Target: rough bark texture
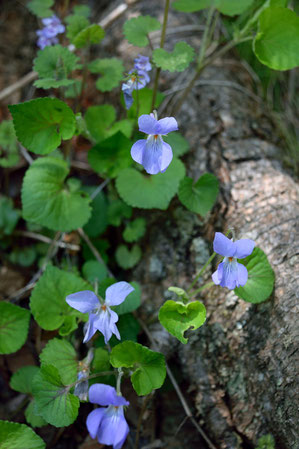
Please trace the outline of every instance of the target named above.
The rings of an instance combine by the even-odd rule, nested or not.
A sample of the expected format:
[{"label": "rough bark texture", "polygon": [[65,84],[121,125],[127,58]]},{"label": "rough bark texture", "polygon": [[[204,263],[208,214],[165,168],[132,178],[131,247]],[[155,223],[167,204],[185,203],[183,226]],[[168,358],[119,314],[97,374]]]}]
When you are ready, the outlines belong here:
[{"label": "rough bark texture", "polygon": [[[167,213],[154,213],[141,265],[134,271],[134,278],[139,280],[143,287],[143,312],[145,317],[157,318],[158,306],[171,296],[167,289],[170,285],[188,287],[193,275],[208,258],[215,230],[234,228],[238,238],[252,238],[266,253],[276,275],[275,291],[269,301],[259,305],[249,304],[237,298],[235,294],[216,286],[203,298],[208,314],[207,322],[200,330],[190,334],[189,344],[184,346],[165,334],[159,324],[152,325],[151,330],[161,343],[161,348],[169,357],[178,355],[185,376],[191,384],[199,417],[208,434],[219,448],[235,449],[255,446],[260,435],[271,433],[275,438],[276,447],[280,449],[298,449],[298,382],[296,378],[296,364],[298,368],[298,334],[295,316],[298,287],[298,248],[296,244],[295,225],[298,220],[298,190],[293,178],[283,170],[279,161],[283,152],[270,120],[265,116],[260,105],[243,92],[224,84],[231,81],[248,84],[248,76],[241,66],[234,72],[231,61],[216,61],[215,66],[206,70],[202,78],[207,84],[194,88],[178,117],[181,132],[189,139],[191,150],[186,159],[189,175],[197,179],[205,171],[215,172],[222,184],[218,203],[210,217],[204,223],[195,215],[187,211],[175,199]],[[208,85],[211,80],[219,82],[217,86]]]}]

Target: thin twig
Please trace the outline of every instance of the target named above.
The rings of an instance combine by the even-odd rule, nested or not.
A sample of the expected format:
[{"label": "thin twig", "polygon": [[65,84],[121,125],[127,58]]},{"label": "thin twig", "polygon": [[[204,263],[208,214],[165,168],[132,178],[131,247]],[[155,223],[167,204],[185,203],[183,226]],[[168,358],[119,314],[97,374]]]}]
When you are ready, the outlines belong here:
[{"label": "thin twig", "polygon": [[[41,234],[36,233],[28,231],[14,231],[13,233],[14,235],[18,235],[30,238],[36,240],[38,240],[45,243],[50,244],[52,243],[52,239],[49,238]],[[73,251],[77,251],[81,250],[79,245],[66,243],[65,242],[55,241],[53,245],[61,248],[68,249],[69,249]]]},{"label": "thin twig", "polygon": [[[193,416],[191,411],[176,380],[170,368],[166,361],[166,370],[169,378],[177,394],[186,414],[198,431],[202,437],[206,442],[211,449],[216,449],[215,445],[211,441],[207,435],[199,425]],[[155,349],[157,349],[157,345],[154,339],[146,325],[140,318],[138,321],[150,341]]]},{"label": "thin twig", "polygon": [[77,230],[79,234],[85,241],[88,246],[94,255],[97,261],[100,263],[105,265],[107,269],[108,273],[111,277],[114,277],[112,273],[106,265],[97,249],[93,244],[82,228],[78,228],[78,230]]},{"label": "thin twig", "polygon": [[95,199],[95,198],[105,187],[110,181],[110,178],[108,178],[102,182],[94,191],[90,196],[92,200]]},{"label": "thin twig", "polygon": [[144,397],[142,405],[142,407],[139,414],[136,432],[135,445],[135,449],[138,449],[139,447],[139,441],[140,433],[143,417],[144,414],[149,401],[152,397],[154,393],[153,391],[153,394],[150,394]]},{"label": "thin twig", "polygon": [[32,164],[34,160],[33,159],[29,153],[28,152],[26,148],[25,148],[20,144],[19,143],[19,148],[21,153],[25,159],[28,163],[30,165]]}]

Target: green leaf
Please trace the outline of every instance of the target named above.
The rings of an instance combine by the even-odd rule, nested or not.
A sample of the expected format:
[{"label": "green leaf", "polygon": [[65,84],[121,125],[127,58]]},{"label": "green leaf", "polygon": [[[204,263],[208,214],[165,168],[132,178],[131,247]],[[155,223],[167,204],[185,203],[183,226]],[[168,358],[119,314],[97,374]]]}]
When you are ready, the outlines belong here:
[{"label": "green leaf", "polygon": [[132,147],[131,141],[120,132],[117,133],[98,143],[88,152],[88,161],[91,167],[97,172],[102,175],[103,174],[111,178],[115,177],[125,168],[126,168],[132,164],[132,159],[130,153],[131,145]]},{"label": "green leaf", "polygon": [[78,365],[77,356],[76,352],[74,348],[68,341],[55,338],[50,340],[40,354],[40,361],[42,365],[51,365],[55,366],[58,370],[63,383],[66,385],[75,382],[77,378],[77,369]]},{"label": "green leaf", "polygon": [[[84,230],[88,236],[92,237],[96,237],[103,233],[107,227],[107,223],[108,217],[107,218],[108,209],[107,200],[105,195],[100,191],[92,201],[91,205],[92,211],[90,219],[84,227]],[[88,188],[85,185],[84,190],[91,194],[97,187]]]},{"label": "green leaf", "polygon": [[121,198],[128,204],[132,206],[147,209],[151,209],[155,208],[165,210],[173,197],[178,191],[179,183],[185,174],[185,168],[182,162],[178,159],[174,159],[167,169],[165,173],[160,173],[156,175],[144,175],[132,168],[128,168],[122,171],[118,176],[116,180],[116,187]]},{"label": "green leaf", "polygon": [[275,442],[274,437],[270,434],[266,434],[268,435],[264,435],[258,439],[258,445],[256,449],[275,449]]},{"label": "green leaf", "polygon": [[29,427],[27,425],[6,421],[0,420],[0,449],[22,449],[20,448],[28,449],[45,449],[46,445],[44,441]]},{"label": "green leaf", "polygon": [[112,136],[113,135],[120,131],[123,134],[128,138],[130,138],[132,134],[134,125],[133,121],[128,119],[124,119],[114,123],[106,132],[106,137]]},{"label": "green leaf", "polygon": [[294,11],[284,8],[273,8],[272,7],[264,10],[259,17],[259,31],[254,40],[253,46],[256,56],[262,63],[275,70],[289,70],[299,65],[299,18]]},{"label": "green leaf", "polygon": [[238,297],[248,302],[255,303],[260,303],[269,298],[273,290],[275,279],[274,271],[269,263],[266,255],[260,248],[255,247],[251,255],[244,259],[239,260],[238,262],[244,264],[248,271],[248,280],[244,287],[235,288],[234,291]]},{"label": "green leaf", "polygon": [[108,371],[110,368],[109,354],[107,350],[102,348],[96,348],[94,351],[94,357],[91,364],[91,368],[92,372],[96,372],[95,373],[103,371]]},{"label": "green leaf", "polygon": [[76,420],[80,403],[79,398],[67,392],[69,391],[64,385],[61,379],[58,369],[52,365],[42,365],[40,370],[33,380],[33,390],[36,406],[36,411],[50,424],[56,427],[62,427],[70,425]]},{"label": "green leaf", "polygon": [[26,173],[23,181],[22,192],[23,216],[26,220],[48,227],[50,229],[68,232],[83,226],[87,223],[91,215],[90,198],[82,191],[71,192],[64,183],[64,181],[69,172],[67,164],[65,161],[51,157],[45,157],[35,160]]},{"label": "green leaf", "polygon": [[159,312],[159,320],[168,332],[184,344],[188,343],[188,339],[184,337],[184,332],[190,328],[194,331],[204,324],[206,317],[206,310],[203,304],[198,301],[191,302],[185,305],[185,303],[169,300],[164,303]]},{"label": "green leaf", "polygon": [[31,12],[40,18],[45,18],[53,16],[53,12],[50,8],[54,5],[54,0],[31,0],[27,5],[27,6]]},{"label": "green leaf", "polygon": [[153,60],[157,67],[159,67],[163,70],[167,70],[171,72],[181,72],[185,70],[189,66],[190,62],[194,59],[194,49],[185,42],[176,42],[173,52],[168,52],[161,48],[155,49],[153,53]]},{"label": "green leaf", "polygon": [[0,125],[0,166],[5,167],[11,167],[16,165],[19,161],[20,157],[19,157],[17,141],[12,120],[3,120]]},{"label": "green leaf", "polygon": [[29,310],[27,310],[16,305],[7,302],[1,301],[0,304],[0,354],[9,354],[18,351],[22,347],[26,340],[28,332],[29,326],[30,314]]},{"label": "green leaf", "polygon": [[[231,16],[237,15],[242,13],[248,9],[255,0],[214,0],[214,4],[215,8],[219,10],[223,14]],[[211,6],[211,0],[177,0],[172,5],[176,10],[184,12],[195,12],[207,8]]]},{"label": "green leaf", "polygon": [[140,306],[141,302],[141,292],[140,285],[136,282],[130,282],[130,285],[134,287],[134,291],[131,292],[126,298],[124,302],[117,306],[113,308],[119,316],[120,315],[121,315],[129,313],[134,311]]},{"label": "green leaf", "polygon": [[20,212],[13,207],[13,203],[12,199],[4,196],[0,196],[0,236],[4,235],[8,235],[12,233],[20,217]]},{"label": "green leaf", "polygon": [[140,217],[127,224],[125,229],[123,233],[123,237],[126,242],[134,242],[139,240],[145,234],[146,228],[146,221],[144,218]]},{"label": "green leaf", "polygon": [[70,315],[73,316],[82,317],[81,313],[72,308],[67,304],[65,299],[67,295],[85,290],[90,290],[90,285],[74,274],[63,271],[53,266],[48,266],[31,293],[30,302],[30,307],[34,318],[41,327],[46,330],[54,330],[60,327],[63,323],[66,317]]},{"label": "green leaf", "polygon": [[37,373],[40,369],[36,366],[27,365],[29,366],[24,366],[22,367],[17,371],[13,374],[10,380],[10,386],[12,389],[21,393],[30,394],[32,393],[32,382],[33,378]]},{"label": "green leaf", "polygon": [[74,37],[73,42],[73,43],[76,47],[77,48],[81,48],[85,46],[93,44],[97,44],[104,38],[105,34],[104,30],[103,29],[100,25],[96,24],[92,24],[82,30]]},{"label": "green leaf", "polygon": [[114,106],[107,104],[103,104],[105,105],[93,106],[89,107],[86,112],[85,117],[86,124],[87,128],[93,139],[97,142],[102,140],[106,138],[107,133],[107,129],[112,125],[116,118],[116,112]]},{"label": "green leaf", "polygon": [[157,19],[147,15],[145,16],[141,16],[127,20],[124,25],[123,31],[126,38],[130,43],[136,46],[141,47],[145,47],[149,42],[148,38],[148,34],[153,31],[158,30],[162,27],[160,23]]},{"label": "green leaf", "polygon": [[83,16],[87,18],[89,18],[91,14],[91,8],[89,6],[85,5],[76,5],[75,7],[74,5],[73,11],[75,15]]},{"label": "green leaf", "polygon": [[22,266],[27,267],[33,264],[35,260],[37,255],[35,249],[32,247],[22,247],[20,248],[16,248],[15,250],[11,251],[8,257],[8,260],[13,264],[21,265]]},{"label": "green leaf", "polygon": [[56,149],[61,143],[61,139],[71,139],[75,132],[76,123],[73,111],[62,101],[55,98],[40,98],[26,102],[8,106],[13,118],[14,127],[18,140],[27,148],[34,153],[46,155]]},{"label": "green leaf", "polygon": [[86,262],[85,262],[82,268],[83,277],[89,282],[93,284],[96,280],[100,282],[107,277],[107,269],[105,265],[95,260],[90,260]]},{"label": "green leaf", "polygon": [[219,190],[219,185],[218,180],[213,174],[207,173],[200,177],[198,181],[195,184],[192,178],[186,177],[182,179],[180,183],[178,195],[180,200],[185,207],[193,212],[204,216],[210,211],[214,204],[216,200]]},{"label": "green leaf", "polygon": [[188,301],[189,300],[189,296],[185,290],[181,288],[173,286],[172,286],[168,288],[168,291],[174,292],[180,299]]},{"label": "green leaf", "polygon": [[173,151],[174,157],[178,157],[184,155],[189,149],[190,148],[189,143],[179,132],[173,132],[168,135],[164,137],[163,135],[163,140],[168,143],[171,147]]},{"label": "green leaf", "polygon": [[77,320],[75,316],[65,316],[64,321],[62,325],[59,329],[59,335],[63,337],[67,336],[75,330],[76,330],[78,326],[77,324]]},{"label": "green leaf", "polygon": [[115,199],[117,200],[112,200],[109,202],[108,209],[108,222],[109,224],[117,227],[120,226],[120,225],[124,218],[131,218],[132,214],[132,208],[119,199]]},{"label": "green leaf", "polygon": [[133,267],[138,263],[141,258],[142,254],[140,247],[136,244],[134,244],[130,251],[125,245],[119,245],[117,248],[115,255],[116,260],[119,266],[124,269],[129,269]]},{"label": "green leaf", "polygon": [[[138,116],[144,114],[149,114],[151,111],[151,107],[153,92],[153,90],[148,88],[144,88],[140,90],[139,89],[138,94],[139,105]],[[127,111],[128,117],[135,121],[137,114],[137,90],[133,90],[132,96],[134,100],[133,104],[129,110]],[[154,109],[158,109],[159,106],[162,102],[164,98],[164,95],[158,91],[157,94]]]},{"label": "green leaf", "polygon": [[116,58],[105,58],[103,59],[97,59],[91,62],[88,66],[89,70],[93,73],[98,73],[102,75],[96,82],[96,88],[103,92],[110,91],[114,88],[118,86],[120,81],[122,80],[123,76],[124,67],[122,61]]},{"label": "green leaf", "polygon": [[79,59],[77,56],[66,48],[59,45],[49,46],[39,51],[37,57],[34,61],[34,69],[38,74],[40,79],[33,84],[39,88],[47,89],[52,88],[56,88],[73,84],[74,80],[67,79],[70,73],[80,67],[78,63]]},{"label": "green leaf", "polygon": [[146,347],[131,341],[126,341],[119,344],[112,349],[110,357],[110,361],[113,367],[118,368],[122,367],[127,368],[131,368],[133,372],[131,376],[133,387],[138,395],[148,395],[152,390],[160,388],[165,380],[166,372],[165,360],[163,354],[151,350]]},{"label": "green leaf", "polygon": [[83,30],[90,25],[88,18],[81,14],[72,14],[65,19],[67,23],[66,31],[66,35],[69,40],[70,40],[72,44],[74,40],[79,33]]},{"label": "green leaf", "polygon": [[34,410],[35,408],[35,401],[34,399],[30,401],[30,402],[26,408],[24,413],[25,415],[26,421],[33,427],[41,427],[47,425],[47,422],[40,416],[36,414]]}]

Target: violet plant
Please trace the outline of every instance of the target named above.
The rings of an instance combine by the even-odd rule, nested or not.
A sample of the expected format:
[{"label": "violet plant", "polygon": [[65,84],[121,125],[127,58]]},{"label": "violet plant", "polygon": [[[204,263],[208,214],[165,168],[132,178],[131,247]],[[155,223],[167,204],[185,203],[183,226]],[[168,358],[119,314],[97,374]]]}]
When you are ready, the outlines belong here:
[{"label": "violet plant", "polygon": [[[129,402],[121,395],[121,382],[124,377],[130,378],[135,394],[144,396],[161,387],[166,377],[165,355],[137,343],[137,334],[126,336],[126,329],[139,327],[133,314],[140,305],[141,287],[135,282],[119,281],[109,268],[117,263],[124,271],[138,265],[142,255],[140,241],[146,232],[147,213],[132,220],[133,208],[166,210],[176,194],[183,205],[189,210],[204,217],[212,210],[218,195],[218,179],[211,173],[200,173],[197,181],[185,176],[185,167],[180,158],[189,150],[188,142],[178,131],[180,124],[180,108],[204,68],[225,52],[242,42],[251,41],[257,58],[272,69],[287,70],[298,64],[298,54],[288,45],[285,30],[294,19],[292,10],[274,7],[267,0],[260,8],[251,2],[211,2],[207,15],[207,21],[199,53],[185,42],[178,42],[172,52],[167,52],[164,47],[170,1],[166,0],[159,48],[153,48],[148,34],[162,27],[155,17],[141,16],[127,20],[124,26],[125,37],[133,45],[147,48],[131,62],[126,77],[123,63],[118,57],[90,59],[90,46],[100,45],[108,29],[90,22],[90,10],[87,6],[78,5],[62,19],[54,13],[54,1],[33,0],[28,7],[41,18],[44,28],[38,31],[38,50],[33,69],[39,74],[34,86],[50,91],[50,95],[10,106],[15,134],[10,139],[16,146],[16,138],[23,146],[30,162],[22,184],[22,216],[29,229],[38,229],[46,248],[40,253],[34,248],[32,258],[41,268],[30,296],[29,309],[4,301],[0,302],[0,354],[10,354],[20,349],[27,339],[30,319],[34,320],[39,332],[55,330],[55,338],[50,338],[39,354],[40,366],[23,367],[11,377],[11,388],[30,395],[30,402],[25,411],[26,422],[34,428],[50,424],[58,428],[71,425],[78,416],[81,401],[101,406],[88,414],[86,426],[91,437],[116,449],[122,448],[130,429],[123,413]],[[225,234],[215,232],[214,252],[186,289],[169,285],[177,300],[168,300],[160,307],[159,320],[170,333],[185,345],[188,341],[184,331],[194,331],[204,324],[206,317],[205,305],[196,299],[206,288],[226,288],[234,291],[239,298],[255,304],[264,301],[271,295],[274,283],[274,274],[263,251],[249,238],[232,241],[233,229]],[[172,116],[156,115],[163,96],[158,90],[161,71],[181,72],[187,69],[195,60],[195,74],[173,109]],[[89,142],[88,161],[92,171],[100,178],[97,186],[84,185],[74,170],[74,156],[81,137]],[[230,41],[218,43],[212,53],[208,51],[220,13],[228,16],[243,15]],[[95,79],[89,74],[99,76],[94,87],[108,98],[107,92],[118,92],[123,118],[117,120],[114,106],[107,103],[87,107],[84,101],[87,88]],[[27,425],[4,422],[0,423],[0,444],[3,432],[11,439],[17,425],[21,440],[18,447],[23,447],[22,438],[29,438],[32,448],[36,441],[42,449],[46,445]],[[9,199],[0,197],[0,207],[6,211],[6,219],[0,222],[0,235],[10,235],[18,224],[20,213]],[[194,12],[203,9],[210,3],[178,0],[171,5],[178,11]],[[216,253],[224,257],[208,284],[198,286],[204,272],[213,263]],[[269,47],[268,38],[279,15],[281,22],[275,37],[280,43],[275,49]],[[108,242],[108,226],[122,229],[123,241]],[[109,245],[117,246],[112,261],[106,250]],[[29,385],[25,392],[19,385],[26,378]],[[56,265],[50,263],[59,249]],[[140,139],[139,131],[148,136]]]}]

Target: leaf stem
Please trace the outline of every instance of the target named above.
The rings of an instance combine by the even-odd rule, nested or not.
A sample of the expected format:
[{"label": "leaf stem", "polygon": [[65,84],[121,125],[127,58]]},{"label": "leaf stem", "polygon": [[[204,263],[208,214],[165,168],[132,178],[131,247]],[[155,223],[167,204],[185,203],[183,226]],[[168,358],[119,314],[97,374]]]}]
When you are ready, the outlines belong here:
[{"label": "leaf stem", "polygon": [[191,292],[190,293],[190,297],[196,296],[198,293],[205,289],[215,285],[214,282],[210,282],[203,285],[203,286],[198,289]]},{"label": "leaf stem", "polygon": [[194,279],[187,290],[187,293],[191,292],[190,291],[196,283],[207,267],[212,261],[215,257],[216,256],[216,252],[213,252],[213,253],[208,260],[201,269],[195,277]]},{"label": "leaf stem", "polygon": [[66,386],[67,391],[68,391],[75,386],[80,383],[91,379],[94,378],[101,376],[115,375],[115,372],[113,371],[103,371],[101,372],[95,373],[77,380],[74,382]]},{"label": "leaf stem", "polygon": [[[162,29],[160,44],[160,48],[164,47],[166,32],[167,25],[168,15],[170,0],[166,0],[164,12],[164,15]],[[155,106],[157,93],[159,77],[160,76],[161,68],[157,68],[154,83],[153,93],[152,100],[151,108],[150,112],[152,112]]]}]

